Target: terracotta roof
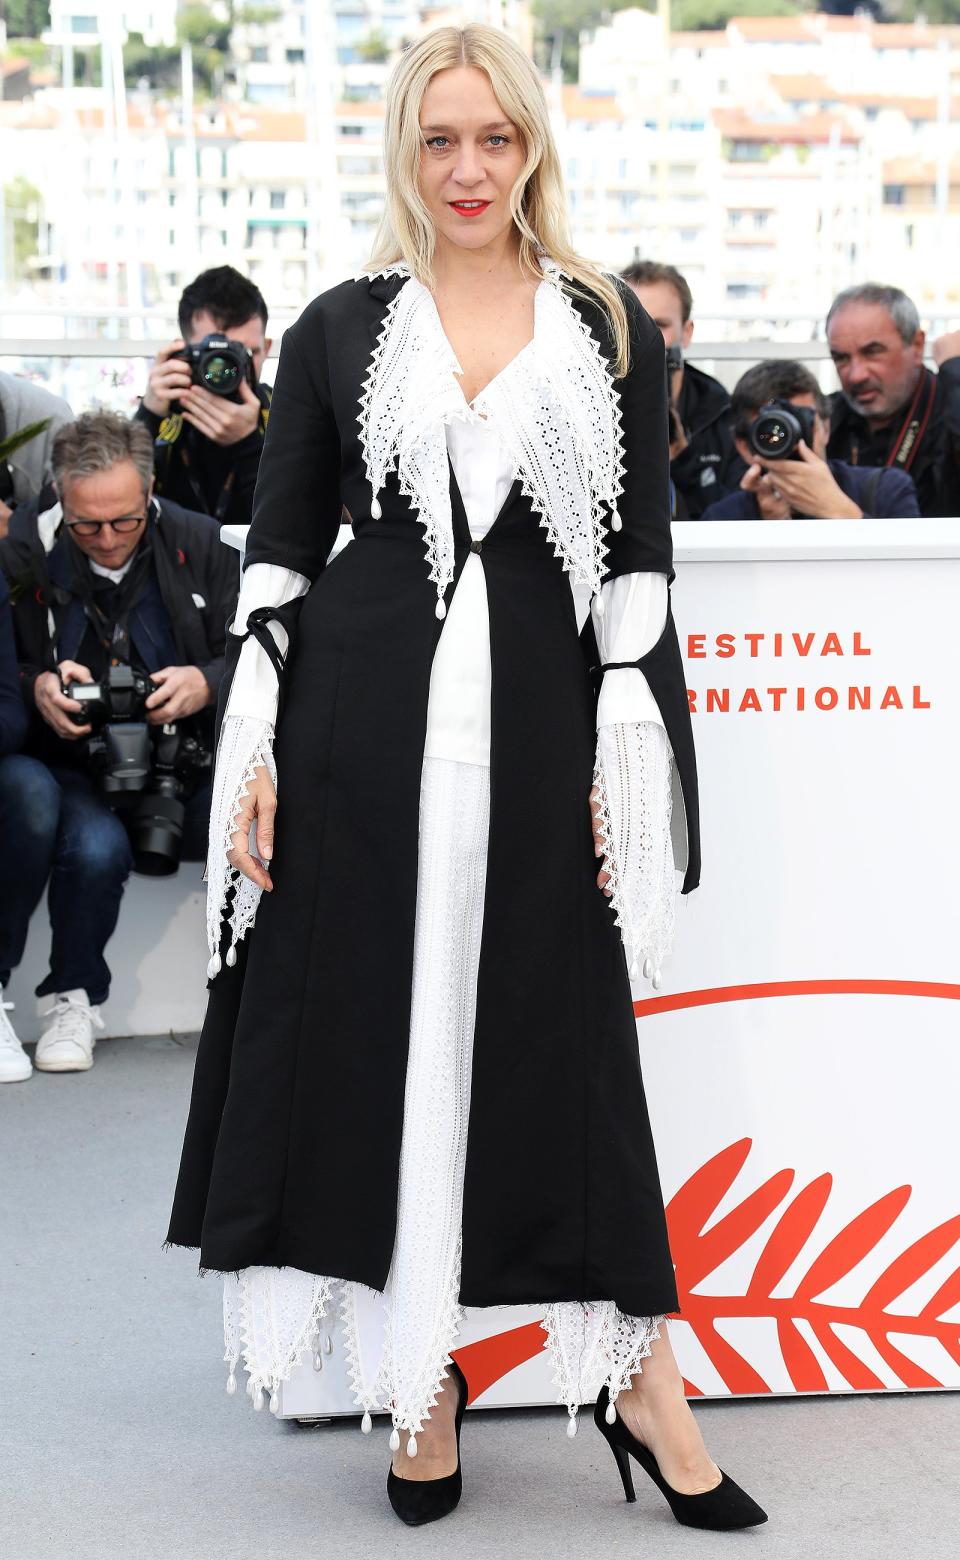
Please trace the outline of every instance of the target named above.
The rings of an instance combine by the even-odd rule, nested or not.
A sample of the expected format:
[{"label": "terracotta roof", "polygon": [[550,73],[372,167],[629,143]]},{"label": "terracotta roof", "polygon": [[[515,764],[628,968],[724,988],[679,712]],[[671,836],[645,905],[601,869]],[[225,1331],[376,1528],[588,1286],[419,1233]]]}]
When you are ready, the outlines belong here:
[{"label": "terracotta roof", "polygon": [[567,85],[562,88],[562,107],[566,119],[593,121],[603,120],[618,121],[624,120],[624,112],[613,95],[590,95],[582,93],[576,85]]},{"label": "terracotta roof", "polygon": [[742,109],[718,109],[713,110],[712,118],[723,136],[732,140],[761,142],[787,145],[824,144],[829,141],[834,127],[838,127],[842,144],[857,144],[861,138],[858,132],[844,119],[836,114],[812,113],[791,121],[764,121],[755,118]]},{"label": "terracotta roof", "polygon": [[[939,103],[936,97],[914,97],[884,96],[880,94],[856,93],[843,93],[843,102],[849,106],[866,109],[893,110],[903,113],[908,119],[918,121],[936,121],[939,116]],[[950,104],[949,117],[952,121],[960,117],[960,98],[954,98]]]},{"label": "terracotta roof", "polygon": [[812,73],[808,74],[770,74],[770,84],[785,100],[803,100],[834,101],[842,95],[826,81],[824,77]]},{"label": "terracotta roof", "polygon": [[956,47],[960,42],[960,26],[933,26],[914,24],[889,23],[885,24],[874,24],[872,28],[872,44],[877,50],[896,49],[936,48],[942,38]]},{"label": "terracotta roof", "polygon": [[[896,184],[910,186],[935,186],[937,177],[937,168],[933,161],[922,162],[912,157],[890,159],[883,164],[883,184]],[[960,158],[953,158],[950,167],[949,180],[952,185],[960,182]]]},{"label": "terracotta roof", "polygon": [[815,42],[818,35],[807,17],[772,17],[736,16],[729,19],[728,28],[734,30],[747,41],[760,42]]},{"label": "terracotta roof", "polygon": [[338,102],[334,110],[336,119],[369,118],[384,118],[385,108],[383,101],[358,101],[356,102]]}]

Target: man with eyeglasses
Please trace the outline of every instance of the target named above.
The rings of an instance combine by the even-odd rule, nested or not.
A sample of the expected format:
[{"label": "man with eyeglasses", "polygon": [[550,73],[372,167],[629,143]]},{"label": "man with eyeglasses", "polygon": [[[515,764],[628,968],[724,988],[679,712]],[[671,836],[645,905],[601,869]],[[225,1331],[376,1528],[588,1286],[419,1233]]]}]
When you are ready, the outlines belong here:
[{"label": "man with eyeglasses", "polygon": [[[91,762],[83,704],[66,693],[71,684],[102,684],[113,668],[129,668],[155,685],[145,700],[144,718],[155,738],[176,728],[193,734],[201,748],[212,749],[215,700],[223,672],[226,623],[236,607],[238,567],[212,520],[153,497],[152,443],[143,425],[104,411],[82,416],[59,433],[53,447],[53,472],[60,503],[51,512],[18,505],[0,550],[0,563],[10,585],[22,694],[32,720],[23,751],[0,759],[0,832],[4,841],[5,882],[0,904],[0,985],[5,987],[23,954],[29,922],[48,882],[52,938],[50,971],[36,993],[53,997],[49,1026],[37,1044],[35,1066],[46,1071],[81,1071],[93,1065],[94,1036],[111,977],[103,952],[116,924],[125,883],[133,864],[128,812],[110,804]],[[205,857],[210,788],[208,773],[185,788],[181,857],[199,861]],[[0,1082],[30,1075],[5,1009],[0,1005]]]}]

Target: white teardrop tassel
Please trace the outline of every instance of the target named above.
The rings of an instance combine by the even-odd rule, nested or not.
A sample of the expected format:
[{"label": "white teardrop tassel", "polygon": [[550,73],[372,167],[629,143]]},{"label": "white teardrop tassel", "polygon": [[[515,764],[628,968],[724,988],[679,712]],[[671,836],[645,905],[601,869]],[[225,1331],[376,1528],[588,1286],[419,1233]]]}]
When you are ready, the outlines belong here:
[{"label": "white teardrop tassel", "polygon": [[271,1413],[275,1415],[279,1413],[279,1397],[278,1392],[275,1388],[271,1395],[269,1405]]},{"label": "white teardrop tassel", "polygon": [[615,1405],[613,1401],[609,1401],[605,1411],[605,1420],[608,1425],[613,1425],[616,1421],[617,1415]]},{"label": "white teardrop tassel", "polygon": [[207,966],[207,977],[212,980],[218,975],[221,969],[221,959],[218,951],[210,959]]},{"label": "white teardrop tassel", "polygon": [[394,1426],[389,1439],[389,1447],[392,1453],[400,1449],[400,1435],[398,1429]]},{"label": "white teardrop tassel", "polygon": [[382,517],[382,509],[378,498],[374,496],[371,503],[370,510],[371,515],[374,520],[380,520]]},{"label": "white teardrop tassel", "polygon": [[446,605],[442,597],[438,597],[435,612],[436,617],[440,620],[444,619],[446,615]]},{"label": "white teardrop tassel", "polygon": [[648,956],[644,959],[642,972],[645,979],[650,979],[653,973],[654,969],[652,958]]},{"label": "white teardrop tassel", "polygon": [[235,943],[231,945],[227,952],[225,961],[227,966],[232,968],[237,964],[237,952]]},{"label": "white teardrop tassel", "polygon": [[255,1411],[262,1411],[263,1403],[263,1396],[262,1389],[257,1387],[253,1395],[253,1406]]},{"label": "white teardrop tassel", "polygon": [[417,1455],[417,1444],[415,1436],[411,1435],[408,1440],[407,1447],[406,1446],[407,1455],[412,1458]]},{"label": "white teardrop tassel", "polygon": [[371,1415],[369,1411],[365,1411],[362,1418],[360,1427],[363,1434],[367,1435],[371,1433],[373,1427],[373,1423]]},{"label": "white teardrop tassel", "polygon": [[254,1383],[252,1377],[248,1377],[245,1390],[247,1395],[252,1399],[254,1392]]},{"label": "white teardrop tassel", "polygon": [[322,1356],[318,1351],[313,1354],[313,1367],[314,1371],[319,1372],[323,1370],[323,1361]]},{"label": "white teardrop tassel", "polygon": [[631,962],[629,971],[631,979],[636,980],[639,974],[639,967],[637,958],[635,956]]},{"label": "white teardrop tassel", "polygon": [[622,530],[622,520],[617,510],[614,510],[611,520],[611,527],[613,531],[618,532]]},{"label": "white teardrop tassel", "polygon": [[577,1435],[578,1425],[577,1409],[572,1407],[567,1410],[570,1416],[567,1428],[567,1436],[572,1439]]},{"label": "white teardrop tassel", "polygon": [[593,603],[596,615],[599,617],[603,617],[605,613],[605,603],[601,594],[597,592],[594,597]]},{"label": "white teardrop tassel", "polygon": [[236,1393],[237,1387],[236,1377],[234,1371],[231,1369],[226,1386],[226,1391],[228,1395],[232,1396]]},{"label": "white teardrop tassel", "polygon": [[659,990],[662,985],[662,974],[659,968],[654,970],[651,982],[654,990]]},{"label": "white teardrop tassel", "polygon": [[323,1345],[324,1352],[329,1356],[333,1350],[333,1342],[330,1334],[326,1333],[324,1336]]}]

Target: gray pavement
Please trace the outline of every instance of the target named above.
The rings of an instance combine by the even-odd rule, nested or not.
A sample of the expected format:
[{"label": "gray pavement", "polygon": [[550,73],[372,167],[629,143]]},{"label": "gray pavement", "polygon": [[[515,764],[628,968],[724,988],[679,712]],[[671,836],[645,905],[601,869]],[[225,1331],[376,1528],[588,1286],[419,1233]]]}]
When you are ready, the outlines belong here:
[{"label": "gray pavement", "polygon": [[649,1556],[653,1560],[743,1555],[770,1560],[950,1560],[960,1552],[960,1402],[956,1393],[700,1403],[695,1407],[713,1456],[772,1513],[767,1527],[740,1534],[714,1535],[682,1529],[638,1470],[638,1504],[624,1504],[614,1463],[585,1415],[578,1438],[568,1442],[562,1410],[469,1415],[463,1441],[465,1496],[458,1513],[432,1528],[407,1531],[385,1503],[386,1431],[362,1438],[354,1421],[311,1429],[278,1422],[225,1395],[218,1280],[199,1280],[191,1254],[161,1250],[193,1065],[192,1036],[101,1042],[93,1072],[0,1087],[0,1356],[4,1363],[0,1417],[0,1551],[5,1560],[285,1560],[289,1557],[447,1556],[484,1560]]}]

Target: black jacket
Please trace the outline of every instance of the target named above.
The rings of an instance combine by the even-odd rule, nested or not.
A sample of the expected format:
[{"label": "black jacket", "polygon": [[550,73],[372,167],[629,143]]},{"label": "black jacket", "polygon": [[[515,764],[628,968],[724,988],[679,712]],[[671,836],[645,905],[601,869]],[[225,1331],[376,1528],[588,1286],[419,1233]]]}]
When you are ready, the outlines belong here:
[{"label": "black jacket", "polygon": [[[199,666],[216,698],[224,670],[226,623],[235,610],[239,586],[239,574],[235,552],[220,541],[219,529],[208,517],[188,512],[162,499],[155,502],[151,536],[154,565],[148,584],[155,582],[162,633],[157,636],[155,618],[143,626],[157,641],[165,638],[176,656],[172,664]],[[49,554],[45,552],[38,533],[36,501],[18,506],[11,516],[9,534],[0,544],[0,566],[10,586],[22,693],[29,709],[33,706],[33,685],[40,672],[54,669],[61,658],[76,653],[73,642],[61,649],[51,633],[50,616],[71,636],[80,601],[72,585],[68,541],[62,529]],[[134,615],[131,610],[131,638],[136,641]],[[159,665],[146,665],[150,671],[159,669]]]},{"label": "black jacket", "polygon": [[[917,489],[920,512],[924,517],[955,517],[960,515],[960,357],[946,361],[935,375],[935,393],[929,423],[908,469]],[[891,456],[902,425],[900,416],[895,417],[887,427],[871,432],[865,420],[850,408],[841,392],[835,392],[831,405],[831,432],[827,456],[861,466],[885,466]]]},{"label": "black jacket", "polygon": [[[357,418],[363,387],[393,299],[407,282],[395,276],[344,283],[313,302],[284,337],[247,558],[300,571],[313,583],[298,605],[276,742],[279,802],[272,892],[261,899],[255,926],[212,982],[169,1238],[174,1244],[199,1245],[204,1268],[287,1265],[384,1287],[394,1246],[417,903],[420,791],[432,662],[442,628],[424,554],[423,531],[392,470],[380,491],[375,519]],[[598,885],[588,800],[594,772],[595,714],[569,579],[517,480],[481,543],[473,543],[454,472],[450,471],[455,567],[450,599],[467,558],[479,553],[488,595],[492,678],[489,829],[464,1196],[461,1302],[472,1305],[612,1298],[629,1314],[656,1315],[676,1308],[676,1291],[638,1059],[635,1016],[620,934]],[[606,533],[608,572],[671,572],[666,381],[662,335],[624,285],[633,348],[630,373],[618,383],[623,431],[622,531]],[[670,617],[659,645],[642,661],[683,770],[690,845],[688,888],[696,882],[696,812],[688,701],[676,632]],[[609,322],[600,307],[575,295],[573,303],[602,353],[610,350]],[[354,540],[328,562],[344,503],[353,517]],[[364,1102],[362,1110],[336,1109],[317,1132],[317,1092],[327,1099]],[[316,1194],[323,1166],[337,1166],[334,1192],[321,1209]]]},{"label": "black jacket", "polygon": [[268,386],[258,384],[254,387],[262,406],[259,426],[252,434],[232,446],[220,446],[202,436],[176,413],[160,419],[141,403],[135,415],[149,430],[154,441],[155,490],[159,496],[171,500],[186,509],[210,515],[220,523],[250,523],[257,476],[269,415],[272,391]]},{"label": "black jacket", "polygon": [[686,362],[678,412],[689,441],[687,449],[671,463],[671,474],[681,502],[680,517],[699,518],[704,509],[736,489],[746,468],[735,448],[730,413],[730,396],[718,381]]},{"label": "black jacket", "polygon": [[27,724],[26,715],[18,684],[18,672],[12,619],[6,582],[0,574],[0,757],[18,750],[24,739]]}]

